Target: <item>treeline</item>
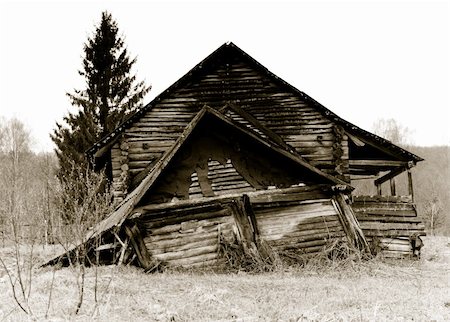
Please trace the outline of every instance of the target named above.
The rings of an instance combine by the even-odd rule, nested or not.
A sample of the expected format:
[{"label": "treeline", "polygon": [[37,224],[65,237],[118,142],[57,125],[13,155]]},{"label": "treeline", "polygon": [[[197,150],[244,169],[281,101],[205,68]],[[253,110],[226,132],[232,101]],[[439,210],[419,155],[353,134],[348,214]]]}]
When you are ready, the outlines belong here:
[{"label": "treeline", "polygon": [[418,207],[419,214],[424,217],[429,231],[432,229],[430,220],[431,216],[435,216],[435,229],[436,233],[450,234],[450,146],[420,147],[410,145],[409,150],[425,159],[425,161],[419,163],[413,170],[413,176],[416,202]]},{"label": "treeline", "polygon": [[6,120],[0,120],[0,240],[3,244],[16,232],[18,237],[35,237],[31,234],[38,234],[41,239],[49,241],[53,234],[54,226],[58,226],[60,222],[56,220],[55,211],[55,202],[54,197],[58,186],[56,177],[57,161],[53,153],[34,153],[31,149],[31,139],[29,131],[25,128],[22,122],[16,119]]}]

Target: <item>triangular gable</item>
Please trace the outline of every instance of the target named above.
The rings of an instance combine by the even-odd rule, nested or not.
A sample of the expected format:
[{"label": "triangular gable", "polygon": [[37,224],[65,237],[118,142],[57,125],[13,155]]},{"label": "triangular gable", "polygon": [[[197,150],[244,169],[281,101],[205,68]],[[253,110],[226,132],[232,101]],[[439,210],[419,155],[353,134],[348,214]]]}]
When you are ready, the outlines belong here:
[{"label": "triangular gable", "polygon": [[265,75],[278,86],[286,90],[299,97],[313,107],[326,118],[342,126],[349,134],[360,137],[371,144],[392,155],[400,160],[411,160],[415,162],[422,161],[423,159],[407,151],[376,135],[366,131],[344,120],[304,93],[275,75],[262,65],[238,47],[232,43],[225,43],[197,65],[171,86],[148,104],[136,112],[112,132],[100,140],[92,147],[86,153],[93,158],[94,154],[97,157],[104,153],[108,149],[121,133],[159,102],[187,83],[194,80],[199,76],[204,74],[213,67],[232,57],[236,56],[240,57],[256,70]]}]

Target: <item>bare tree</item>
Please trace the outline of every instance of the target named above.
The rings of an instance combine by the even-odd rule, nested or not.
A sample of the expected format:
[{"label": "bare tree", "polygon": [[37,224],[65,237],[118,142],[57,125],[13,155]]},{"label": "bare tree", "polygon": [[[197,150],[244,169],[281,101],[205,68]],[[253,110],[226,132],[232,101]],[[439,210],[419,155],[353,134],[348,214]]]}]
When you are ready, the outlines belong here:
[{"label": "bare tree", "polygon": [[383,119],[381,118],[374,122],[373,126],[372,126],[374,133],[388,140],[397,145],[403,146],[407,146],[413,144],[410,138],[412,133],[409,128],[402,125],[394,119],[390,118],[391,119]]}]

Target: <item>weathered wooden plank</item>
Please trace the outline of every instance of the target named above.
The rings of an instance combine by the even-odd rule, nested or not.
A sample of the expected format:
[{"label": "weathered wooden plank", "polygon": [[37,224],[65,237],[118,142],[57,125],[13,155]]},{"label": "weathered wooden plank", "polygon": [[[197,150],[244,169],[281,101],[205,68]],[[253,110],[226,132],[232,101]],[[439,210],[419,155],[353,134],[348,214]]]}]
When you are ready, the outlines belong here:
[{"label": "weathered wooden plank", "polygon": [[372,222],[399,223],[403,222],[410,223],[420,223],[423,221],[419,218],[410,216],[399,216],[385,215],[387,216],[379,215],[363,215],[356,213],[357,218],[360,223],[365,222]]},{"label": "weathered wooden plank", "polygon": [[409,237],[415,234],[419,235],[420,236],[425,236],[426,234],[424,230],[425,229],[405,229],[407,230],[401,229],[402,230],[391,229],[381,230],[377,229],[373,230],[369,229],[364,229],[364,232],[366,236],[373,237],[389,237],[393,238],[398,237]]},{"label": "weathered wooden plank", "polygon": [[147,229],[155,234],[158,228],[167,227],[167,226],[176,225],[181,222],[194,222],[198,226],[205,225],[208,223],[219,223],[228,222],[230,219],[229,212],[225,209],[214,213],[205,213],[186,216],[186,215],[181,218],[179,218],[172,216],[166,219],[142,221],[140,221],[141,225]]},{"label": "weathered wooden plank", "polygon": [[218,245],[218,238],[217,233],[210,238],[206,239],[194,240],[185,241],[184,243],[180,244],[169,244],[164,246],[159,243],[146,244],[149,251],[153,256],[166,253],[171,253],[180,252],[192,249],[204,247]]},{"label": "weathered wooden plank", "polygon": [[271,244],[275,246],[286,245],[297,247],[309,247],[304,244],[302,246],[301,243],[304,243],[316,241],[329,241],[338,238],[345,237],[345,234],[343,230],[335,230],[322,233],[318,233],[310,235],[290,236],[286,236],[279,238],[274,239],[270,239],[271,236],[266,236],[265,239],[270,240]]},{"label": "weathered wooden plank", "polygon": [[171,260],[183,259],[185,258],[208,254],[212,253],[216,253],[218,249],[218,244],[214,245],[201,247],[180,251],[168,252],[153,255],[153,257],[163,262]]},{"label": "weathered wooden plank", "polygon": [[363,230],[416,230],[425,229],[425,228],[424,224],[419,222],[417,223],[404,222],[400,223],[396,223],[388,222],[390,223],[382,222],[375,222],[361,221],[360,225]]},{"label": "weathered wooden plank", "polygon": [[172,242],[177,239],[182,240],[186,237],[191,240],[197,238],[198,240],[203,239],[211,238],[217,235],[218,231],[226,235],[233,231],[234,222],[216,224],[209,226],[203,226],[195,232],[195,238],[191,238],[193,233],[186,233],[178,230],[176,231],[165,233],[148,235],[144,238],[146,243],[150,244],[161,241],[165,241]]},{"label": "weathered wooden plank", "polygon": [[151,268],[153,261],[151,255],[149,254],[141,235],[141,234],[137,225],[133,225],[130,227],[125,224],[124,229],[126,234],[129,238],[136,254],[139,262],[141,266],[145,269]]},{"label": "weathered wooden plank", "polygon": [[367,204],[372,202],[379,203],[403,203],[412,204],[412,201],[411,196],[388,196],[384,195],[382,196],[376,195],[374,196],[353,196],[353,201],[355,205],[359,205],[361,203],[367,203]]},{"label": "weathered wooden plank", "polygon": [[295,238],[306,237],[308,236],[314,239],[323,234],[328,234],[334,232],[344,232],[342,225],[329,226],[323,225],[322,227],[314,229],[300,230],[295,230],[288,232],[283,231],[279,232],[274,232],[268,233],[260,227],[261,236],[266,240],[276,240],[286,238]]},{"label": "weathered wooden plank", "polygon": [[358,218],[361,216],[361,218],[364,218],[364,216],[371,216],[375,217],[379,216],[406,217],[416,217],[417,215],[415,210],[390,209],[355,209],[355,212]]},{"label": "weathered wooden plank", "polygon": [[168,260],[168,264],[175,267],[178,266],[190,267],[198,263],[204,264],[211,263],[211,261],[218,259],[218,255],[217,252],[210,252],[212,253],[207,253],[199,255],[194,256]]}]

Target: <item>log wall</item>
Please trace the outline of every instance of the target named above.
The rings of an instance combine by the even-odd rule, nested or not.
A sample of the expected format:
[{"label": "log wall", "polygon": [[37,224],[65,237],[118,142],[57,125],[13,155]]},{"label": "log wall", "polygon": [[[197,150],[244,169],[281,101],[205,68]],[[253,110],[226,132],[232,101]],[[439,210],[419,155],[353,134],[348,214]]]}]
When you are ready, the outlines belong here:
[{"label": "log wall", "polygon": [[424,225],[418,217],[415,205],[411,201],[409,197],[381,196],[359,196],[354,198],[352,207],[363,231],[368,240],[376,250],[386,257],[409,257],[413,255],[413,251],[410,240],[416,236],[425,235]]},{"label": "log wall", "polygon": [[322,251],[326,245],[337,239],[345,239],[345,233],[337,211],[331,200],[330,196],[318,190],[312,190],[299,193],[280,195],[274,195],[268,200],[255,199],[251,201],[258,226],[260,237],[268,243],[273,248],[280,252],[287,251],[294,251],[298,254],[313,254]]},{"label": "log wall", "polygon": [[298,254],[313,254],[321,251],[327,244],[337,239],[345,240],[345,234],[336,209],[333,205],[330,195],[322,190],[323,186],[312,186],[262,192],[248,193],[249,197],[236,195],[232,196],[215,197],[211,200],[197,200],[155,205],[142,206],[137,209],[140,215],[136,222],[143,236],[143,240],[150,255],[153,259],[164,263],[164,265],[189,267],[206,265],[211,266],[219,265],[223,262],[218,253],[220,240],[244,243],[247,248],[262,239],[277,251],[294,251]]},{"label": "log wall", "polygon": [[[348,138],[345,134],[341,137],[336,137],[335,124],[322,114],[313,106],[300,96],[294,94],[285,87],[278,86],[264,73],[255,69],[252,65],[240,58],[234,56],[215,66],[210,66],[205,70],[203,75],[193,79],[172,92],[170,96],[153,103],[153,107],[129,128],[125,130],[124,138],[128,143],[128,173],[131,183],[136,176],[157,159],[172,145],[195,115],[205,104],[214,108],[220,108],[229,102],[235,103],[253,116],[262,124],[279,135],[283,140],[294,148],[307,160],[312,164],[325,171],[333,174],[348,175]],[[116,168],[114,181],[118,181],[117,177],[119,173]]]},{"label": "log wall", "polygon": [[236,229],[230,209],[218,204],[210,204],[191,207],[181,207],[178,209],[173,209],[169,212],[165,211],[155,212],[156,211],[144,212],[139,221],[140,229],[144,236],[144,242],[151,256],[165,265],[174,267],[178,266],[185,267],[191,267],[207,265],[212,266],[220,264],[218,253],[220,234],[223,238],[233,240]]}]

